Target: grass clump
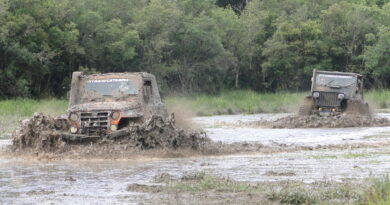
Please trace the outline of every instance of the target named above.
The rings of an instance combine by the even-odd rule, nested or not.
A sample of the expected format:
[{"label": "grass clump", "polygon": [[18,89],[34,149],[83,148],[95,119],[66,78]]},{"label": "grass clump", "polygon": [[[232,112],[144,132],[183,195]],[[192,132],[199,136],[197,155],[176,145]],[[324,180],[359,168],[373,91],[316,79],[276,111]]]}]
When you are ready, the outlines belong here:
[{"label": "grass clump", "polygon": [[311,184],[295,181],[267,182],[253,183],[240,182],[229,179],[212,176],[208,175],[202,172],[184,176],[179,180],[170,184],[169,189],[178,191],[182,193],[190,192],[191,193],[198,192],[207,193],[211,191],[222,193],[251,193],[255,195],[262,195],[269,201],[278,202],[282,204],[290,204],[294,205],[307,204],[354,204],[360,197],[358,190],[354,189],[357,184],[349,183],[323,182],[316,182]]},{"label": "grass clump", "polygon": [[349,159],[362,158],[366,158],[370,157],[375,154],[379,154],[377,153],[344,153],[346,154],[336,155],[332,155],[328,154],[322,155],[314,155],[310,156],[310,158],[317,159],[333,159],[342,158]]},{"label": "grass clump", "polygon": [[295,191],[289,192],[291,191],[284,191],[280,192],[276,192],[272,193],[269,197],[269,199],[273,201],[278,200],[283,204],[290,204],[294,205],[307,204],[313,204],[315,201],[312,199],[310,197],[307,193],[303,192]]},{"label": "grass clump", "polygon": [[[319,181],[311,183],[306,183],[299,181],[252,182],[251,183],[236,181],[229,179],[208,175],[203,172],[183,176],[177,179],[172,178],[163,185],[145,185],[133,184],[129,185],[127,190],[134,192],[159,193],[156,197],[160,200],[165,199],[165,196],[175,195],[180,197],[175,199],[184,202],[193,202],[194,199],[198,201],[207,202],[210,204],[230,204],[230,202],[234,204],[290,204],[294,205],[307,204],[335,205],[354,204],[389,204],[390,183],[389,178],[377,180],[372,183],[351,181],[345,180],[344,182],[324,181]],[[231,201],[225,201],[220,199],[234,199]],[[173,200],[168,197],[169,201]],[[371,186],[366,185],[367,183]]]},{"label": "grass clump", "polygon": [[361,198],[358,202],[358,204],[377,205],[389,205],[390,203],[390,177],[388,176],[382,176],[384,177],[374,178],[370,179],[369,182],[370,185],[368,187],[364,192]]},{"label": "grass clump", "polygon": [[342,157],[348,159],[362,158],[366,158],[372,156],[372,154],[370,153],[346,153],[348,154],[343,154]]},{"label": "grass clump", "polygon": [[227,192],[251,192],[256,191],[256,187],[252,187],[251,185],[244,183],[239,182],[224,178],[218,178],[213,176],[207,175],[201,171],[200,173],[196,173],[192,175],[184,176],[178,182],[173,185],[173,189],[182,191],[187,192],[200,192],[209,190],[213,190]]},{"label": "grass clump", "polygon": [[360,196],[358,192],[355,188],[357,184],[347,182],[341,183],[334,182],[328,181],[321,181],[308,184],[296,181],[288,181],[284,182],[277,182],[270,185],[271,189],[268,193],[268,199],[272,201],[278,201],[283,204],[291,204],[295,205],[304,204],[319,204],[323,205],[346,204],[355,204],[355,202]]},{"label": "grass clump", "polygon": [[331,155],[327,154],[325,155],[314,155],[310,156],[310,158],[317,159],[334,159],[338,158],[337,155]]}]

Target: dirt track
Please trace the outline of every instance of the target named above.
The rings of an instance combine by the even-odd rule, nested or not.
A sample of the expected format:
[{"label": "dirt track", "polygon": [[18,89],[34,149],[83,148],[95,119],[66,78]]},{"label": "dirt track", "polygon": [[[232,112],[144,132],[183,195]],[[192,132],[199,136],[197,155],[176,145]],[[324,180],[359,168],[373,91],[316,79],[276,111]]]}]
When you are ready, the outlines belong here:
[{"label": "dirt track", "polygon": [[[390,158],[390,127],[350,128],[290,129],[279,129],[252,127],[238,127],[232,123],[238,120],[245,124],[262,119],[275,119],[286,117],[286,114],[276,115],[266,115],[201,117],[193,119],[203,127],[213,141],[223,146],[238,149],[225,156],[215,153],[219,156],[192,155],[176,155],[172,152],[171,158],[167,155],[157,152],[148,156],[143,153],[113,160],[92,159],[82,160],[42,161],[18,159],[0,155],[0,174],[2,182],[0,186],[0,203],[29,203],[37,200],[48,203],[70,203],[82,200],[87,200],[91,203],[122,203],[149,202],[150,196],[158,196],[153,193],[128,191],[127,187],[133,183],[149,186],[156,185],[155,176],[166,173],[177,178],[191,173],[204,172],[213,176],[226,177],[236,181],[270,183],[274,181],[293,181],[309,183],[324,181],[342,182],[350,180],[358,181],[367,177],[371,174],[379,175],[390,171],[390,166],[387,162]],[[245,149],[247,146],[249,154],[233,154]],[[169,199],[180,201],[180,195],[186,196],[184,192],[177,196]],[[386,113],[379,116],[389,118]],[[257,150],[251,148],[256,143]],[[10,141],[1,141],[1,145]],[[249,199],[243,195],[239,197]]]}]

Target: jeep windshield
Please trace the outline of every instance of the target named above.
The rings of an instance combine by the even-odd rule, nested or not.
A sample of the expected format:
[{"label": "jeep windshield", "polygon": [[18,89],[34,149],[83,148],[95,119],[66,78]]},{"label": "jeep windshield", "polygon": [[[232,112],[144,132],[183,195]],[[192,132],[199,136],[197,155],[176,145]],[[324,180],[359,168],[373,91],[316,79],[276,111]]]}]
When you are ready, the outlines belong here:
[{"label": "jeep windshield", "polygon": [[322,74],[318,74],[316,78],[316,85],[326,87],[338,89],[339,88],[344,88],[349,87],[355,85],[357,81],[356,77],[347,75],[336,75]]},{"label": "jeep windshield", "polygon": [[99,101],[106,101],[106,99],[120,100],[124,100],[132,96],[136,96],[139,92],[132,82],[128,79],[97,79],[95,80],[87,80],[83,85],[83,89],[82,102]]}]

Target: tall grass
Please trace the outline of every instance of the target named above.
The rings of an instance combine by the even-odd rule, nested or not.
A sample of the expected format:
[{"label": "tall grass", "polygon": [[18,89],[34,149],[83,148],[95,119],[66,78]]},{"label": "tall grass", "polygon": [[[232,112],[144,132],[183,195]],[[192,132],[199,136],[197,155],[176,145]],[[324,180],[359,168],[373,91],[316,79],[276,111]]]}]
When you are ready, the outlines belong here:
[{"label": "tall grass", "polygon": [[187,105],[189,109],[193,110],[199,115],[212,115],[227,114],[248,113],[246,114],[255,113],[291,112],[295,111],[302,100],[306,93],[291,93],[285,92],[260,94],[249,90],[244,90],[240,91],[229,91],[223,92],[219,95],[209,95],[203,94],[194,96],[176,97],[170,97],[164,101],[170,106],[181,105]]},{"label": "tall grass", "polygon": [[68,102],[66,100],[50,99],[43,100],[21,99],[10,100],[0,101],[0,138],[4,138],[9,137],[9,133],[13,131],[18,124],[18,121],[31,116],[36,112],[41,112],[52,115],[59,115],[65,113]]},{"label": "tall grass", "polygon": [[16,116],[30,116],[36,112],[43,112],[47,114],[54,115],[58,115],[64,113],[66,110],[68,103],[66,100],[50,99],[43,100],[21,99],[14,100],[10,100],[0,101],[0,115],[5,116],[3,115]]},{"label": "tall grass", "polygon": [[371,178],[368,183],[369,183],[369,187],[365,190],[361,198],[358,202],[358,204],[377,205],[389,205],[390,203],[390,180],[389,176],[382,176],[384,177],[375,178]]},{"label": "tall grass", "polygon": [[379,108],[383,109],[390,108],[390,90],[372,90],[365,93],[365,100],[374,108]]},{"label": "tall grass", "polygon": [[[288,92],[268,93],[259,93],[248,90],[242,90],[238,91],[225,91],[218,95],[209,95],[203,94],[192,96],[184,96],[170,97],[165,99],[165,103],[171,107],[184,105],[195,112],[198,115],[206,116],[210,115],[231,114],[244,113],[248,114],[255,113],[265,113],[288,112],[296,112],[304,97],[310,94],[310,92],[304,92],[292,93]],[[369,106],[375,109],[382,108],[390,108],[390,90],[372,90],[365,93],[365,100],[371,105]]]}]

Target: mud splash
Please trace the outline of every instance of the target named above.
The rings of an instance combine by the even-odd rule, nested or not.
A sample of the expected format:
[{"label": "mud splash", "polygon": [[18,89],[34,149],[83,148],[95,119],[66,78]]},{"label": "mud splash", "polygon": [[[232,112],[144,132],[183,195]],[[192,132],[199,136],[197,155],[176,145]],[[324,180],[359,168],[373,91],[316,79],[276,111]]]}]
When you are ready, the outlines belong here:
[{"label": "mud splash", "polygon": [[20,158],[44,160],[83,159],[132,159],[145,157],[152,158],[177,158],[201,156],[216,156],[230,154],[262,152],[274,152],[275,148],[266,147],[258,143],[237,143],[227,144],[220,142],[214,142],[207,136],[205,132],[196,130],[184,130],[176,127],[174,117],[164,120],[160,117],[154,116],[143,124],[131,126],[124,130],[126,134],[118,136],[114,138],[103,137],[97,140],[82,142],[69,141],[63,135],[66,126],[61,124],[61,121],[41,113],[36,113],[32,118],[21,121],[20,127],[13,134],[12,145],[9,145],[2,154]]},{"label": "mud splash", "polygon": [[127,128],[126,134],[115,139],[115,140],[122,144],[126,144],[132,147],[138,147],[142,149],[147,149],[166,148],[170,149],[185,148],[198,149],[205,144],[210,141],[207,136],[205,132],[192,130],[187,131],[183,129],[177,128],[175,125],[175,119],[173,115],[165,121],[162,117],[158,116],[153,116],[147,121],[143,124],[137,125]]},{"label": "mud splash", "polygon": [[304,116],[293,115],[284,117],[273,121],[266,121],[262,120],[248,123],[249,127],[256,127],[279,128],[290,128],[288,129],[297,128],[338,128],[361,127],[379,127],[390,126],[390,120],[386,118],[366,116],[367,115],[347,114],[341,114],[343,115],[331,116],[320,116],[316,115]]},{"label": "mud splash", "polygon": [[34,148],[38,150],[50,151],[56,148],[62,148],[66,145],[61,139],[61,132],[68,128],[67,127],[66,123],[61,123],[61,121],[50,116],[45,115],[41,113],[35,113],[30,119],[26,119],[21,121],[19,126],[12,134],[13,147],[16,149]]},{"label": "mud splash", "polygon": [[13,143],[11,147],[14,152],[32,151],[36,153],[59,153],[81,151],[87,154],[99,153],[102,155],[115,152],[119,150],[137,150],[164,149],[191,149],[196,150],[208,143],[210,140],[203,131],[191,130],[188,131],[175,127],[175,121],[173,116],[165,120],[161,117],[157,116],[152,116],[149,120],[142,124],[129,127],[124,130],[124,134],[110,138],[102,136],[101,138],[77,144],[68,140],[64,134],[67,129],[66,123],[58,119],[37,112],[32,118],[21,121],[20,125],[12,134],[12,141]]}]

